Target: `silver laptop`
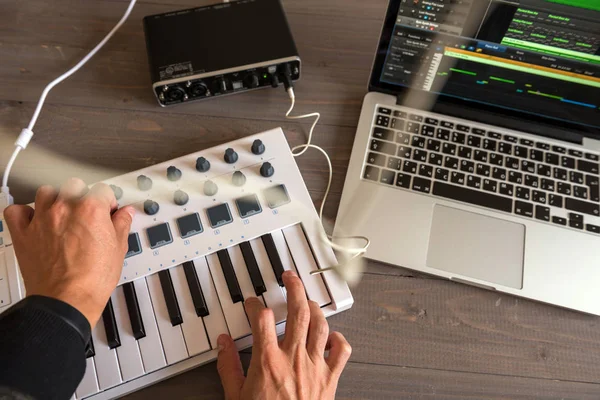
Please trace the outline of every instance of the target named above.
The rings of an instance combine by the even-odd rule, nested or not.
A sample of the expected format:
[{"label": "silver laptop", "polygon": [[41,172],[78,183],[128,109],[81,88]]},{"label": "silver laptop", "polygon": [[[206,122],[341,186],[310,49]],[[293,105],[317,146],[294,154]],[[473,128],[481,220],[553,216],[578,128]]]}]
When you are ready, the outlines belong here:
[{"label": "silver laptop", "polygon": [[532,0],[510,1],[488,0],[392,0],[389,5],[353,149],[335,229],[336,236],[363,235],[373,240],[367,258],[470,284],[600,316],[600,2],[568,0]]}]

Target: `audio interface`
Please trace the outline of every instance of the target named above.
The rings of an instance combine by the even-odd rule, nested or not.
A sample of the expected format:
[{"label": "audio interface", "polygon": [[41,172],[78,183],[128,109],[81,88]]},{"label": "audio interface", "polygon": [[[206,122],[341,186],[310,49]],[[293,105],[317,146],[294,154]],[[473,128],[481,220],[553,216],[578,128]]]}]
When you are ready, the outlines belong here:
[{"label": "audio interface", "polygon": [[144,26],[153,90],[160,105],[166,106],[269,87],[279,87],[282,83],[290,84],[300,78],[301,61],[280,0],[240,0],[232,2],[144,17]]}]

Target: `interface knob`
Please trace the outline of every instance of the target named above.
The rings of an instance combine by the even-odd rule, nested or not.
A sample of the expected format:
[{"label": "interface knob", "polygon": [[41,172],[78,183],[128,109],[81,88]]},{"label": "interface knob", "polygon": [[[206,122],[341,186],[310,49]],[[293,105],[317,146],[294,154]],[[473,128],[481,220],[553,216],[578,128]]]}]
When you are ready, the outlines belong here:
[{"label": "interface knob", "polygon": [[244,80],[244,82],[247,87],[252,89],[257,88],[260,86],[260,81],[258,75],[255,73],[250,73]]},{"label": "interface knob", "polygon": [[214,196],[218,191],[218,186],[212,181],[206,181],[204,185],[204,192],[206,196]]},{"label": "interface knob", "polygon": [[143,191],[147,191],[151,189],[153,183],[151,179],[144,175],[140,175],[137,179],[138,188]]},{"label": "interface knob", "polygon": [[280,83],[279,77],[275,74],[272,74],[271,77],[271,86],[274,88],[278,88]]},{"label": "interface knob", "polygon": [[260,170],[260,173],[262,177],[268,178],[273,176],[275,172],[275,170],[271,163],[267,162],[266,162],[261,166]]},{"label": "interface knob", "polygon": [[182,174],[181,170],[180,170],[174,166],[170,166],[167,170],[167,177],[169,181],[177,181],[182,178]]},{"label": "interface knob", "polygon": [[264,153],[266,149],[266,148],[263,142],[259,139],[258,139],[254,141],[251,148],[252,153],[256,155],[260,155]]},{"label": "interface knob", "polygon": [[228,148],[225,152],[224,157],[225,162],[229,163],[227,164],[232,164],[238,161],[238,155],[232,148]]},{"label": "interface knob", "polygon": [[236,171],[233,175],[232,180],[233,185],[239,187],[243,186],[246,183],[247,179],[245,175],[240,171]]},{"label": "interface knob", "polygon": [[179,206],[183,206],[187,204],[189,201],[189,196],[186,192],[179,190],[177,190],[174,194],[174,203]]},{"label": "interface knob", "polygon": [[115,185],[110,185],[110,187],[112,190],[115,196],[116,200],[120,200],[121,199],[123,195],[123,189]]},{"label": "interface knob", "polygon": [[196,162],[196,167],[197,171],[205,173],[203,172],[205,172],[209,171],[211,166],[210,162],[204,157],[199,157]]},{"label": "interface knob", "polygon": [[146,200],[144,203],[144,212],[148,215],[152,216],[158,213],[158,212],[160,208],[159,204],[154,201],[150,200]]}]

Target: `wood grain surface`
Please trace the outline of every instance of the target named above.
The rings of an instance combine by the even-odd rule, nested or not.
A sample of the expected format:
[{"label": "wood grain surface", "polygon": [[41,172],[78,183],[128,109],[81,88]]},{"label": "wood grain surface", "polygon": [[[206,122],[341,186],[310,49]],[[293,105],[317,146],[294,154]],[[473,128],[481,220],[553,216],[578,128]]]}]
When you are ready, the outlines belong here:
[{"label": "wood grain surface", "polygon": [[[345,333],[355,350],[338,388],[338,399],[600,399],[600,322],[598,318],[461,285],[370,261],[364,279],[353,291],[357,303],[351,310],[329,319],[332,328]],[[284,115],[290,103],[283,90],[266,90],[171,108],[159,108],[152,94],[141,20],[146,15],[211,4],[212,0],[140,0],[128,22],[88,65],[53,91],[41,115],[32,144],[18,159],[10,185],[19,202],[31,202],[37,186],[46,182],[57,185],[73,174],[93,182],[278,126],[282,126],[292,146],[304,142],[310,124],[286,121]],[[336,215],[360,110],[387,2],[383,0],[283,0],[284,5],[303,61],[303,79],[297,84],[298,113],[318,111],[324,116],[316,131],[315,142],[325,148],[333,159],[334,175],[332,194],[326,209],[327,224],[331,226]],[[18,132],[27,125],[43,86],[76,62],[110,30],[126,8],[127,0],[0,0],[0,161],[4,166]],[[214,362],[128,396],[127,399],[223,399]],[[318,152],[309,152],[297,161],[315,202],[319,205],[327,180],[327,165]],[[249,362],[251,350],[241,354],[245,365]]]}]

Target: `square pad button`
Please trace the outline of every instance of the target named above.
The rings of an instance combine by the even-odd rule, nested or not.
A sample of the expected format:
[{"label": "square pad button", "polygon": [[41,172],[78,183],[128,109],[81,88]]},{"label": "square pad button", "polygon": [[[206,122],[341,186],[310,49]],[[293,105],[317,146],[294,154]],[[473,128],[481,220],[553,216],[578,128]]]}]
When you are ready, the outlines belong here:
[{"label": "square pad button", "polygon": [[236,200],[236,204],[241,218],[246,218],[258,214],[262,212],[262,208],[256,195],[252,194],[247,196],[240,198]]},{"label": "square pad button", "polygon": [[202,233],[203,231],[203,227],[199,217],[198,213],[194,213],[177,219],[177,222],[181,236],[183,239]]},{"label": "square pad button", "polygon": [[173,242],[172,235],[168,223],[165,223],[149,228],[146,230],[150,244],[151,249],[158,248]]},{"label": "square pad button", "polygon": [[291,201],[286,188],[284,184],[278,185],[265,190],[264,189],[264,194],[270,208],[273,209],[277,208],[283,205],[287,204]]},{"label": "square pad button", "polygon": [[212,228],[217,228],[228,224],[234,221],[233,220],[229,207],[227,203],[223,203],[223,204],[207,209],[207,214]]},{"label": "square pad button", "polygon": [[128,237],[128,250],[126,254],[125,258],[128,258],[142,253],[142,250],[138,233],[131,233]]}]

